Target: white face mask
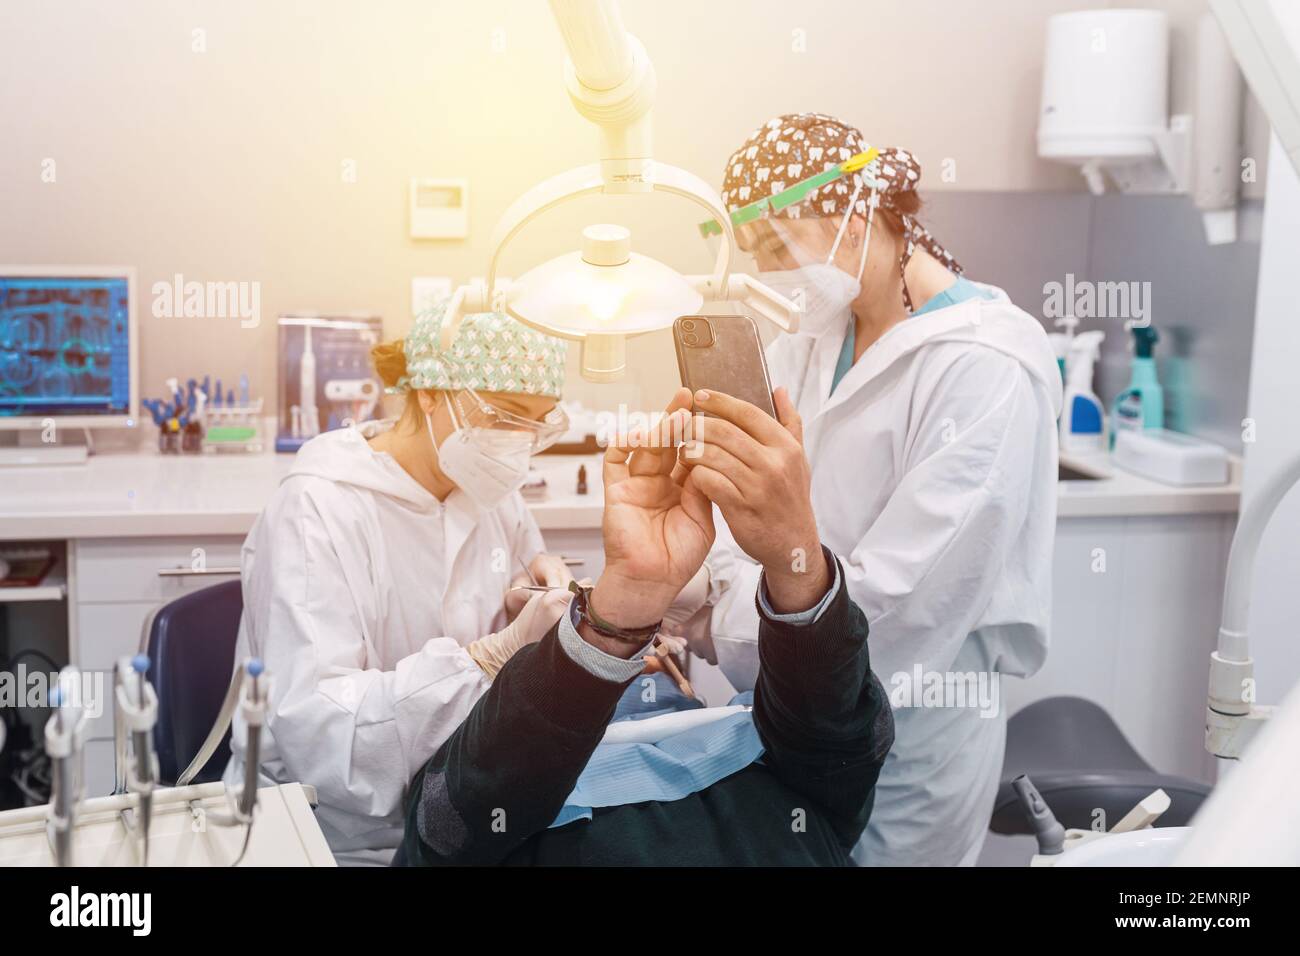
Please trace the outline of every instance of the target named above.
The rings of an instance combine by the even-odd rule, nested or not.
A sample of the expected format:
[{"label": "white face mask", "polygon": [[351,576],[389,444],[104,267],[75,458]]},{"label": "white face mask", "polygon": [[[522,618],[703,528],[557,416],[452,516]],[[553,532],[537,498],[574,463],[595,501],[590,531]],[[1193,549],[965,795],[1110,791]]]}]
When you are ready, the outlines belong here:
[{"label": "white face mask", "polygon": [[845,331],[852,318],[851,305],[860,293],[860,281],[830,263],[816,263],[802,268],[764,272],[758,276],[762,282],[802,307],[799,328],[800,333],[819,336],[829,331]]},{"label": "white face mask", "polygon": [[[759,278],[776,291],[802,306],[799,332],[819,337],[829,331],[844,332],[852,320],[851,304],[861,294],[861,279],[865,269],[874,211],[874,196],[868,213],[867,226],[856,278],[833,264],[859,193],[855,192],[842,220],[834,242],[825,260],[792,269],[761,272]],[[787,242],[795,243],[791,235]]]},{"label": "white face mask", "polygon": [[484,429],[468,430],[457,424],[454,408],[451,413],[456,429],[439,445],[434,435],[431,416],[426,414],[426,426],[439,458],[439,466],[445,476],[482,509],[493,509],[524,484],[529,469],[532,440],[528,434]]}]

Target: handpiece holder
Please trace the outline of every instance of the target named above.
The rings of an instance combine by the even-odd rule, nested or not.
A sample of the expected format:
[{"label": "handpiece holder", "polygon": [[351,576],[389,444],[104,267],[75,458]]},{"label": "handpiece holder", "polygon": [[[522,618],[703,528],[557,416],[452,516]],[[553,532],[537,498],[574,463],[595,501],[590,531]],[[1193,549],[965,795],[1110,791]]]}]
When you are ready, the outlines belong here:
[{"label": "handpiece holder", "polygon": [[124,808],[120,813],[124,826],[137,837],[141,861],[148,865],[148,841],[154,795],[160,776],[159,765],[153,742],[153,732],[157,722],[158,708],[157,696],[147,677],[150,661],[146,655],[120,657],[114,668],[114,690],[115,794],[129,793],[136,797],[135,806]]},{"label": "handpiece holder", "polygon": [[[239,712],[246,728],[246,739],[242,784],[227,790],[228,814],[208,813],[209,821],[220,826],[251,826],[256,809],[261,747],[261,734],[266,722],[271,688],[271,678],[260,659],[250,657],[236,670],[228,695],[228,702],[237,694]],[[229,717],[230,711],[223,705],[224,716],[218,718],[218,722]],[[196,803],[194,811],[199,813]]]},{"label": "handpiece holder", "polygon": [[51,695],[51,706],[55,709],[44,730],[44,746],[52,767],[52,790],[47,812],[46,832],[52,849],[56,866],[72,866],[72,844],[77,808],[84,796],[82,764],[87,718],[80,673],[77,668],[69,666],[60,671],[58,681]]},{"label": "handpiece holder", "polygon": [[1229,556],[1218,645],[1211,658],[1206,716],[1206,749],[1211,754],[1224,759],[1238,759],[1265,722],[1272,716],[1276,708],[1255,704],[1254,662],[1249,653],[1248,617],[1255,565],[1261,540],[1280,503],[1300,480],[1300,459],[1299,455],[1269,479],[1241,515],[1233,539]]}]

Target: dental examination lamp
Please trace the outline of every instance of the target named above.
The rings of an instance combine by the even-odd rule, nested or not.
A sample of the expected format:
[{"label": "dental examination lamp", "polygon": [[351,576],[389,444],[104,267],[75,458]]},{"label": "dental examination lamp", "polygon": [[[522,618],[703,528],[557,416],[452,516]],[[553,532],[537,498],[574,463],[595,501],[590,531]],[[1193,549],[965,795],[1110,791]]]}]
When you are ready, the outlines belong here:
[{"label": "dental examination lamp", "polygon": [[[538,330],[581,343],[581,374],[590,381],[607,382],[621,379],[626,367],[626,339],[669,327],[678,316],[698,312],[704,302],[737,302],[785,331],[798,330],[794,304],[748,275],[730,272],[735,239],[732,223],[716,192],[691,172],[653,160],[651,111],[656,85],[654,69],[642,44],[625,29],[615,0],[551,0],[550,4],[566,46],[565,82],[574,107],[600,130],[601,158],[598,163],[573,169],[545,180],[514,201],[494,227],[487,276],[455,289],[446,306],[441,333],[442,347],[450,347],[464,314],[499,310]],[[588,195],[630,195],[661,192],[686,199],[704,208],[721,225],[722,239],[711,274],[686,276],[652,258],[632,252],[631,231],[617,224],[596,224],[583,229],[580,250],[550,260],[509,281],[497,275],[503,250],[528,223],[565,202]]]}]

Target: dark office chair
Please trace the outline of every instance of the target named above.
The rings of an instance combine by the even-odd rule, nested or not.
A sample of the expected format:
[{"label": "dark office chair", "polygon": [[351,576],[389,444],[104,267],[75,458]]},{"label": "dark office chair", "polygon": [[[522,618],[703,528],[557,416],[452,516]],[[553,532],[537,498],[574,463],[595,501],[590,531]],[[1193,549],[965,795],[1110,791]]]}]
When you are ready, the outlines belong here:
[{"label": "dark office chair", "polygon": [[1011,835],[1034,833],[1010,783],[1021,774],[1027,774],[1061,824],[1067,828],[1091,829],[1098,809],[1104,811],[1106,828],[1113,826],[1140,801],[1159,787],[1171,797],[1171,808],[1157,820],[1157,827],[1185,826],[1210,792],[1210,786],[1190,779],[1158,773],[1134,749],[1105,710],[1093,702],[1077,697],[1052,697],[1033,703],[1009,718],[1003,770],[990,827],[997,834]]},{"label": "dark office chair", "polygon": [[[146,652],[150,658],[149,678],[157,693],[159,709],[154,736],[161,778],[168,783],[174,782],[197,754],[218,715],[230,683],[235,661],[235,648],[242,607],[241,583],[235,580],[211,586],[172,601],[155,612],[147,627]],[[228,729],[219,747],[190,783],[204,783],[219,780],[230,755],[230,733]]]}]

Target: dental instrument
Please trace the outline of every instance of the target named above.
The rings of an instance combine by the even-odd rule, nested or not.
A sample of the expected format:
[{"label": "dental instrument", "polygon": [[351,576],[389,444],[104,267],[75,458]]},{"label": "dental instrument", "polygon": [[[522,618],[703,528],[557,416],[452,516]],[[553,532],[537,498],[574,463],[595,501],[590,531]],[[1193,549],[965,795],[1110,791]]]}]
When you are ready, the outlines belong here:
[{"label": "dental instrument", "polygon": [[[176,781],[176,788],[185,787],[209,761],[223,739],[237,708],[246,727],[246,743],[241,784],[232,791],[227,789],[228,813],[206,812],[206,819],[220,826],[243,826],[245,830],[242,850],[232,865],[237,865],[247,853],[256,809],[261,757],[261,742],[269,705],[271,678],[260,658],[249,658],[235,669],[219,714],[198,752]],[[197,815],[203,811],[195,805],[193,812]]]},{"label": "dental instrument", "polygon": [[664,643],[658,635],[655,640],[654,656],[660,663],[685,696],[692,699],[698,699],[692,685],[683,674],[673,658],[671,650]]},{"label": "dental instrument", "polygon": [[146,655],[139,654],[132,657],[123,657],[116,664],[114,670],[114,688],[115,794],[129,793],[137,797],[134,806],[123,808],[121,814],[125,827],[137,837],[141,864],[148,865],[149,835],[155,792],[159,779],[158,761],[153,746],[153,730],[157,721],[158,703],[156,695],[146,676],[150,662]]},{"label": "dental instrument", "polygon": [[72,838],[76,823],[77,808],[83,796],[82,764],[87,720],[79,669],[69,666],[60,671],[57,683],[51,692],[51,705],[55,711],[46,725],[44,735],[45,751],[51,762],[51,799],[46,812],[46,830],[56,865],[62,867],[73,865]]},{"label": "dental instrument", "polygon": [[531,570],[521,557],[516,556],[516,560],[524,571],[531,585],[538,587],[539,583]]},{"label": "dental instrument", "polygon": [[1063,853],[1066,832],[1028,776],[1022,774],[1013,780],[1012,787],[1020,801],[1025,813],[1034,829],[1039,856],[1053,856]]}]

